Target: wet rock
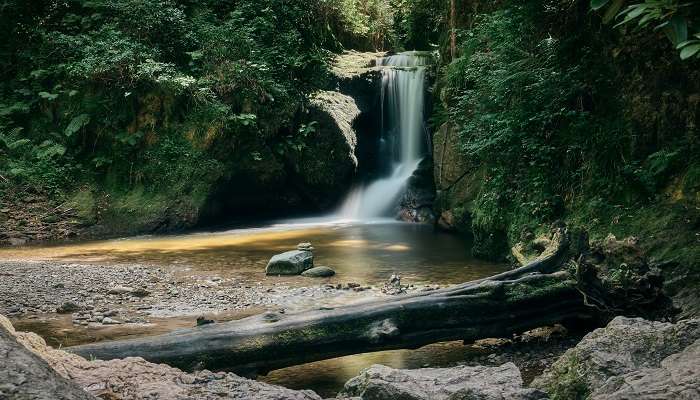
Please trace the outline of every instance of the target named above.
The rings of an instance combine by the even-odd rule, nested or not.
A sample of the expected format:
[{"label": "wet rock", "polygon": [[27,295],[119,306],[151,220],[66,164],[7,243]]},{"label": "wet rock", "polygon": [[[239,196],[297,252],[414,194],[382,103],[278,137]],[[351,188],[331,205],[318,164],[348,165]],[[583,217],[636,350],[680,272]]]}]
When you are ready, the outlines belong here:
[{"label": "wet rock", "polygon": [[56,312],[60,314],[64,314],[73,313],[79,310],[80,310],[80,306],[75,303],[71,302],[66,302],[57,308],[56,307]]},{"label": "wet rock", "polygon": [[406,287],[401,285],[401,276],[394,273],[390,278],[384,285],[381,290],[384,294],[392,295],[396,295],[401,294],[406,292]]},{"label": "wet rock", "polygon": [[[700,338],[700,319],[680,321],[676,324],[649,321],[639,318],[617,317],[604,328],[598,329],[587,335],[574,348],[569,350],[532,384],[562,398],[587,394],[593,399],[673,399],[696,398],[700,391],[700,360],[697,356],[697,342]],[[625,397],[624,393],[635,395]]]},{"label": "wet rock", "polygon": [[405,191],[401,197],[399,209],[399,219],[409,222],[426,223],[431,224],[435,222],[435,216],[433,210],[433,204],[435,200],[435,186],[433,178],[433,166],[432,159],[429,157],[421,161],[417,168],[407,182]]},{"label": "wet rock", "polygon": [[335,275],[335,271],[329,267],[323,266],[318,266],[305,271],[300,275],[307,277],[330,277]]},{"label": "wet rock", "polygon": [[390,400],[399,399],[422,400],[500,400],[504,399],[523,400],[532,400],[547,399],[546,394],[538,390],[525,388],[518,368],[512,362],[495,367],[478,366],[474,367],[461,366],[452,368],[426,368],[414,370],[395,369],[380,365],[374,365],[346,383],[340,398],[356,397],[362,400]]},{"label": "wet rock", "polygon": [[202,316],[201,316],[196,319],[196,326],[201,326],[211,324],[213,324],[215,321],[206,318]]},{"label": "wet rock", "polygon": [[273,256],[268,263],[266,270],[266,275],[297,275],[313,267],[313,253],[309,251],[294,250]]}]

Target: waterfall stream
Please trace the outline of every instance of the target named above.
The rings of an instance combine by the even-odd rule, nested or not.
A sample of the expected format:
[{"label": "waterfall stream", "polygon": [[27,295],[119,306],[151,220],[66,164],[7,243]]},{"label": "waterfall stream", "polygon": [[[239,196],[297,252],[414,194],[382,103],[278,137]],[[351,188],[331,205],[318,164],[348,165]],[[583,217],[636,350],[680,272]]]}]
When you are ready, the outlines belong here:
[{"label": "waterfall stream", "polygon": [[340,216],[345,219],[360,220],[389,216],[402,193],[408,180],[416,169],[425,151],[423,134],[425,91],[425,74],[430,58],[423,53],[407,52],[377,59],[377,66],[381,68],[382,77],[381,94],[381,119],[382,123],[379,153],[382,161],[382,167],[386,172],[384,176],[366,185],[358,186],[351,191],[341,207]]}]

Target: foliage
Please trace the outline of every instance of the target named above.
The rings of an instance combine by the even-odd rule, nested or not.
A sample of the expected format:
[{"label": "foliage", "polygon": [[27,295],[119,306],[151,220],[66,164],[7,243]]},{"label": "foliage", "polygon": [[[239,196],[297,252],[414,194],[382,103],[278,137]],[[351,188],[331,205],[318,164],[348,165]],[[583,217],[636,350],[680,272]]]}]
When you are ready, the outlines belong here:
[{"label": "foliage", "polygon": [[625,0],[591,0],[591,7],[596,11],[608,6],[605,18],[608,22],[615,17],[619,22],[614,26],[618,27],[635,24],[638,28],[648,28],[653,27],[654,30],[662,30],[668,38],[679,51],[681,59],[700,58],[700,6],[695,2],[688,2],[681,0],[646,0],[640,3],[633,3],[624,8]]},{"label": "foliage", "polygon": [[[514,1],[473,17],[473,27],[461,31],[458,37],[461,56],[442,67],[437,91],[441,101],[433,120],[436,125],[450,120],[460,127],[459,146],[473,168],[487,171],[475,200],[466,205],[472,217],[470,222],[478,243],[490,249],[493,235],[506,233],[509,240],[517,241],[523,230],[536,230],[555,220],[571,218],[572,214],[593,208],[617,209],[643,207],[663,201],[665,188],[671,179],[698,162],[692,151],[697,145],[692,136],[693,124],[686,113],[692,102],[689,93],[693,93],[692,73],[671,61],[660,71],[657,64],[648,64],[648,53],[655,47],[638,47],[634,40],[619,44],[599,26],[582,25],[586,9],[554,2]],[[678,107],[662,112],[651,107],[662,95],[658,91],[676,96]],[[609,215],[614,224],[616,216],[601,211],[601,219]],[[615,53],[617,58],[600,58],[607,52]]]},{"label": "foliage", "polygon": [[[31,2],[7,0],[0,8],[0,78],[0,198],[8,188],[41,192],[59,201],[85,185],[120,196],[146,187],[147,193],[137,198],[170,198],[173,203],[185,198],[201,202],[218,179],[245,169],[254,159],[251,154],[267,154],[282,141],[299,142],[306,132],[295,129],[304,122],[309,130],[314,124],[301,120],[309,93],[326,86],[331,52],[341,50],[340,31],[346,29],[347,17],[368,2],[349,1],[340,5],[328,0],[266,0],[226,2],[203,0],[40,0]],[[372,29],[357,31],[360,36],[382,32],[371,6],[361,22]],[[375,1],[377,11],[385,4]],[[386,39],[375,35],[377,43]]]}]

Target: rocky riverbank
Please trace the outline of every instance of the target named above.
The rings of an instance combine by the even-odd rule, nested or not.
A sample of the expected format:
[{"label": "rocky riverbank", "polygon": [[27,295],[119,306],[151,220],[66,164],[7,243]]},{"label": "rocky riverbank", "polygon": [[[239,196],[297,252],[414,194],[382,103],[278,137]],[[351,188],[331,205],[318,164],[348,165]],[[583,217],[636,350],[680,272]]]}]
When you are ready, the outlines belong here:
[{"label": "rocky riverbank", "polygon": [[[576,346],[569,350],[529,386],[525,383],[518,367],[510,362],[483,365],[403,370],[375,364],[347,382],[337,399],[376,400],[410,399],[415,400],[521,399],[525,400],[590,398],[599,400],[636,399],[697,399],[700,393],[700,320],[685,320],[674,324],[619,317],[605,327],[586,335]],[[36,334],[16,332],[8,320],[0,316],[0,351],[10,362],[0,364],[0,398],[17,399],[39,387],[50,385],[61,392],[54,393],[61,398],[144,399],[192,399],[321,400],[320,396],[309,390],[296,391],[243,378],[231,373],[204,371],[188,373],[163,365],[152,364],[140,358],[106,361],[89,361],[61,350],[52,349]],[[32,398],[49,398],[40,394]],[[78,387],[88,393],[81,395]],[[16,342],[24,346],[24,351]]]},{"label": "rocky riverbank", "polygon": [[38,261],[0,261],[0,292],[4,295],[0,299],[0,312],[12,317],[35,316],[46,314],[72,314],[75,325],[91,326],[103,324],[146,323],[153,317],[167,317],[241,311],[266,308],[283,309],[294,309],[338,302],[343,303],[382,293],[369,287],[350,282],[345,284],[331,285],[309,278],[307,286],[246,281],[242,279],[189,273],[188,269],[168,268],[138,264],[99,265]]},{"label": "rocky riverbank", "polygon": [[[236,319],[268,310],[283,312],[325,306],[336,306],[370,298],[391,295],[382,287],[374,287],[355,282],[329,283],[323,278],[269,279],[258,281],[247,278],[192,271],[184,266],[163,266],[140,264],[97,264],[50,261],[0,261],[0,312],[17,322],[53,337],[58,338],[54,331],[65,331],[60,337],[67,338],[72,335],[84,338],[68,342],[72,345],[84,340],[91,340],[90,330],[100,330],[102,338],[109,338],[109,329],[118,330],[123,334],[131,330],[139,332],[150,326],[163,325],[159,332],[194,324],[197,317],[217,321]],[[404,285],[401,291],[434,290],[438,285]],[[53,345],[66,344],[56,338]]]}]

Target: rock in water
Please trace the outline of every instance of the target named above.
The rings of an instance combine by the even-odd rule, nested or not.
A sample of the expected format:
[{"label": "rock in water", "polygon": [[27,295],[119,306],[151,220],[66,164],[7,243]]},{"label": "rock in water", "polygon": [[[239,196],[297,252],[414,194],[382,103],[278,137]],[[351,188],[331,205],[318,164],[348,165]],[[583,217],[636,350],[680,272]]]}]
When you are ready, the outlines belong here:
[{"label": "rock in water", "polygon": [[314,249],[314,248],[311,243],[307,242],[302,242],[304,243],[299,243],[297,246],[297,250],[306,251],[313,251]]},{"label": "rock in water", "polygon": [[460,400],[464,399],[497,400],[505,399],[516,400],[538,400],[547,398],[546,394],[538,390],[525,388],[518,368],[512,362],[495,367],[478,366],[474,367],[460,366],[452,368],[429,368],[413,370],[394,369],[383,365],[374,365],[346,383],[340,398],[350,397],[354,396],[362,400],[390,400],[399,399],[422,400]]},{"label": "rock in water", "polygon": [[298,275],[307,270],[313,268],[313,253],[310,251],[294,250],[273,256],[268,263],[266,270],[266,275]]},{"label": "rock in water", "polygon": [[406,288],[401,285],[401,276],[394,274],[390,278],[384,285],[382,289],[382,293],[390,295],[396,295],[401,294],[406,292]]},{"label": "rock in water", "polygon": [[335,275],[335,271],[329,267],[323,266],[318,266],[305,271],[300,275],[307,277],[330,277]]}]

